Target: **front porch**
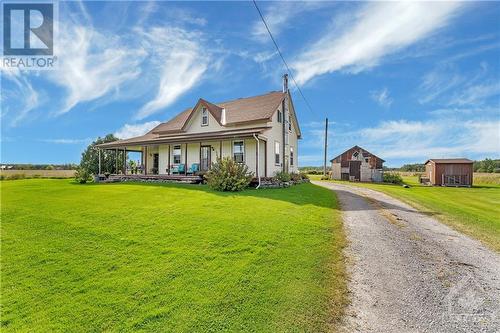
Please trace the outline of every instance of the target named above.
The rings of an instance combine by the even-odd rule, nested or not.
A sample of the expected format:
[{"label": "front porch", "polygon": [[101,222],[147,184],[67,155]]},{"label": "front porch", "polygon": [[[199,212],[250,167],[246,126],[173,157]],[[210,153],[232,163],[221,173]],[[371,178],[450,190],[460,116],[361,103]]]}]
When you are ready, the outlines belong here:
[{"label": "front porch", "polygon": [[139,146],[137,142],[124,142],[124,140],[102,144],[97,147],[99,154],[99,174],[111,175],[110,181],[135,179],[142,180],[176,181],[197,182],[201,181],[203,174],[210,170],[213,162],[220,157],[230,157],[246,165],[250,171],[257,177],[267,176],[267,139],[252,132],[217,139],[206,136],[198,137],[198,141],[194,138],[182,138],[186,141],[175,141],[170,138],[153,142],[145,142]]},{"label": "front porch", "polygon": [[111,182],[134,181],[157,182],[175,182],[193,184],[198,184],[203,181],[203,177],[200,175],[158,175],[152,174],[148,175],[138,174],[111,174],[107,177],[103,175],[99,176],[102,182]]}]

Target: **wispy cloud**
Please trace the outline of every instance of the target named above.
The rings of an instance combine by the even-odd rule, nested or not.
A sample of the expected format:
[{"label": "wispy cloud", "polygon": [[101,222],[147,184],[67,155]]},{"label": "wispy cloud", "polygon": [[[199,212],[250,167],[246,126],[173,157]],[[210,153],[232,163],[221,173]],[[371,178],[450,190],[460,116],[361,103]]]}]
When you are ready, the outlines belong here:
[{"label": "wispy cloud", "polygon": [[488,64],[484,62],[480,62],[479,69],[466,73],[460,72],[453,64],[440,65],[424,75],[419,88],[419,96],[418,101],[422,104],[432,103],[441,105],[447,108],[454,107],[463,107],[476,108],[487,105],[493,97],[498,97],[500,94],[500,83],[496,77],[496,73],[490,73]]},{"label": "wispy cloud", "polygon": [[[291,27],[297,24],[296,19],[299,14],[303,14],[305,12],[316,10],[329,5],[329,2],[304,2],[282,1],[280,2],[271,2],[265,3],[265,9],[260,4],[259,7],[263,13],[265,20],[274,36],[277,36],[288,27]],[[251,36],[256,40],[260,42],[271,42],[267,30],[259,17],[254,23],[251,30]]]},{"label": "wispy cloud", "polygon": [[158,27],[148,30],[136,29],[143,38],[143,45],[148,49],[154,49],[154,53],[152,56],[153,66],[157,66],[157,69],[160,74],[159,82],[156,95],[151,101],[144,105],[136,115],[136,119],[143,119],[167,107],[183,94],[201,81],[203,75],[209,67],[211,60],[211,56],[210,52],[207,48],[203,48],[200,42],[201,34],[197,32],[189,32],[180,28],[162,27]]},{"label": "wispy cloud", "polygon": [[392,105],[393,101],[393,99],[390,95],[388,88],[384,87],[383,89],[379,90],[375,90],[370,92],[370,95],[373,100],[381,106],[387,108],[388,108]]},{"label": "wispy cloud", "polygon": [[58,69],[50,72],[48,77],[53,81],[66,89],[67,95],[62,106],[56,113],[61,114],[68,112],[78,104],[83,102],[90,101],[100,98],[114,91],[118,91],[123,84],[137,77],[140,72],[139,64],[143,52],[123,45],[120,40],[110,35],[101,33],[89,26],[67,25],[61,24],[65,26],[60,28],[60,34],[56,49],[59,61]]},{"label": "wispy cloud", "polygon": [[463,91],[459,91],[454,94],[451,98],[448,104],[462,106],[483,104],[491,97],[500,95],[500,82],[494,79],[494,81],[465,87]]},{"label": "wispy cloud", "polygon": [[40,140],[40,141],[48,143],[61,144],[76,144],[89,143],[93,140],[91,138],[79,139],[72,139],[66,138],[62,138],[60,139],[44,139]]},{"label": "wispy cloud", "polygon": [[438,2],[434,3],[420,2],[376,2],[363,5],[346,20],[344,13],[343,26],[348,28],[335,27],[328,29],[322,38],[310,45],[292,62],[292,66],[296,73],[296,80],[302,85],[317,76],[341,70],[352,73],[357,73],[371,68],[379,64],[384,56],[392,54],[428,37],[448,24],[464,5],[464,3],[454,2]]},{"label": "wispy cloud", "polygon": [[158,121],[149,121],[151,122],[147,122],[139,124],[126,124],[114,133],[115,136],[121,139],[125,139],[133,137],[135,137],[143,135],[161,123]]},{"label": "wispy cloud", "polygon": [[11,70],[3,67],[1,70],[2,79],[6,79],[14,83],[16,88],[15,91],[9,91],[2,87],[1,95],[2,95],[0,102],[2,111],[1,117],[3,118],[9,113],[11,121],[10,121],[9,125],[13,127],[17,126],[22,121],[37,107],[41,104],[40,94],[35,90],[29,80],[17,70]]}]

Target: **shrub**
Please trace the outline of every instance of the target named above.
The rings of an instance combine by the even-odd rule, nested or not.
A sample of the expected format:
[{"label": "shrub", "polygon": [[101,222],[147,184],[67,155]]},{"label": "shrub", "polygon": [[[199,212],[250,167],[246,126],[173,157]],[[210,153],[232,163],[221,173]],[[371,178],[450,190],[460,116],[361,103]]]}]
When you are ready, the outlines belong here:
[{"label": "shrub", "polygon": [[322,175],[320,179],[323,180],[328,180],[331,178],[328,176],[323,175],[323,177]]},{"label": "shrub", "polygon": [[301,174],[297,173],[291,173],[289,174],[292,181],[297,182],[301,181],[302,179],[302,178]]},{"label": "shrub", "polygon": [[87,181],[91,181],[92,178],[90,172],[85,168],[79,168],[75,173],[75,180],[81,184],[83,184],[87,182]]},{"label": "shrub", "polygon": [[211,170],[206,173],[205,177],[209,186],[213,189],[219,191],[241,191],[249,185],[253,177],[252,173],[248,172],[248,168],[246,165],[237,163],[230,157],[225,157],[223,158],[218,158],[215,163],[213,163]]},{"label": "shrub", "polygon": [[274,178],[279,181],[284,182],[289,182],[291,179],[291,174],[281,171],[279,171],[275,173],[275,177]]},{"label": "shrub", "polygon": [[395,173],[384,173],[383,176],[383,181],[387,183],[400,184],[404,183],[402,178],[399,174]]},{"label": "shrub", "polygon": [[13,174],[9,176],[8,175],[7,179],[14,180],[20,179],[24,179],[26,178],[25,174]]}]

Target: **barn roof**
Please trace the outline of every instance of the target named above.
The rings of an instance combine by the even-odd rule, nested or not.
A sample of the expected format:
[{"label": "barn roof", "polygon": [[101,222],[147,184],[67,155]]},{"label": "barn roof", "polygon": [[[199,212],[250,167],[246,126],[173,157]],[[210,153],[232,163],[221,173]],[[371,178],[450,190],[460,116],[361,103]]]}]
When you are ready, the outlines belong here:
[{"label": "barn roof", "polygon": [[383,162],[385,162],[386,161],[372,153],[371,153],[359,146],[356,145],[349,149],[348,149],[342,153],[330,160],[330,162],[332,162],[336,159],[340,157],[345,153],[351,150],[356,149],[361,150],[363,155],[363,157],[368,157],[373,156]]},{"label": "barn roof", "polygon": [[452,158],[448,159],[431,159],[427,160],[424,164],[426,164],[431,161],[438,164],[455,164],[453,163],[460,164],[466,164],[473,163],[473,161],[466,158]]}]

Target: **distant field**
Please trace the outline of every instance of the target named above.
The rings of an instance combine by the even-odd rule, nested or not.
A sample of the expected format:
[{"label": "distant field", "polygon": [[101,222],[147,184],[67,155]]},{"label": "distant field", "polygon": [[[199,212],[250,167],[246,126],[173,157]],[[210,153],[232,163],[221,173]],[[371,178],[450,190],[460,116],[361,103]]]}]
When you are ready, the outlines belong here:
[{"label": "distant field", "polygon": [[50,177],[57,178],[70,178],[74,177],[75,170],[0,170],[0,176],[4,176],[2,178],[8,179],[13,178],[52,178]]},{"label": "distant field", "polygon": [[[386,184],[362,183],[339,181],[334,182],[342,183],[371,188],[400,199],[429,214],[434,215],[444,223],[462,232],[480,240],[494,249],[500,252],[500,184],[500,174],[474,174],[474,186],[470,188],[438,187],[420,185],[416,176],[403,176],[404,182],[412,187],[404,188],[398,185]],[[310,177],[317,179],[319,177]]]}]

